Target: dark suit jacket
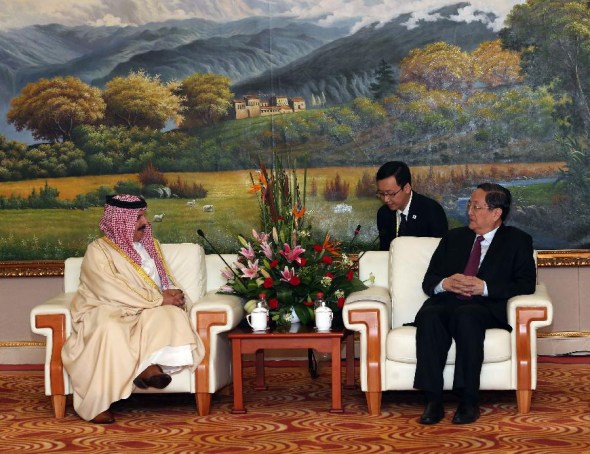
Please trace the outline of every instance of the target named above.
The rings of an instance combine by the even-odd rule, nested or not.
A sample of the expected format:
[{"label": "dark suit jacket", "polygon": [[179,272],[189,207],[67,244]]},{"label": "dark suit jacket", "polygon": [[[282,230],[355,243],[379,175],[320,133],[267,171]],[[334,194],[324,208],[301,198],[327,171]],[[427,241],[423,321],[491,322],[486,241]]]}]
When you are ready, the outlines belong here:
[{"label": "dark suit jacket", "polygon": [[[441,237],[448,229],[448,222],[443,208],[438,202],[414,191],[412,197],[407,220],[405,236],[432,237]],[[389,250],[391,241],[396,237],[396,216],[397,210],[392,211],[385,204],[377,211],[377,227],[379,232],[380,244],[380,250]]]},{"label": "dark suit jacket", "polygon": [[[517,295],[534,293],[536,282],[536,268],[534,263],[532,237],[526,233],[514,227],[502,225],[497,230],[476,276],[486,282],[488,290],[488,297],[476,296],[471,301],[485,303],[491,310],[494,316],[508,329],[506,303],[509,298]],[[424,292],[431,297],[430,300],[435,300],[446,292],[436,295],[432,292],[441,280],[456,273],[463,273],[475,239],[475,233],[467,227],[460,227],[449,231],[443,237],[432,257],[422,284]]]}]

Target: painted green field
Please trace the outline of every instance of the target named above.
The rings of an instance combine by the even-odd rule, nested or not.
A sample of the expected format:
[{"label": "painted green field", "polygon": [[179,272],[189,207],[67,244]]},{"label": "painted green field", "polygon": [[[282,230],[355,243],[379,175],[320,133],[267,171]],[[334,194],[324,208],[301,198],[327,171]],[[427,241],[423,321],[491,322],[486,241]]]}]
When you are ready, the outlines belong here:
[{"label": "painted green field", "polygon": [[[248,170],[212,173],[180,173],[182,180],[200,183],[208,190],[208,197],[197,200],[195,207],[187,206],[187,199],[148,199],[150,220],[156,214],[164,214],[163,222],[152,222],[155,236],[163,242],[202,242],[195,231],[200,228],[220,251],[234,251],[238,246],[236,235],[240,233],[247,234],[259,225],[259,214],[256,196],[248,192],[250,179]],[[81,210],[48,209],[0,210],[0,260],[62,259],[74,255],[82,255],[88,243],[102,233],[97,229],[103,207]],[[355,242],[356,247],[367,248],[376,237],[375,214],[381,203],[375,198],[358,198],[354,195],[356,184],[365,172],[373,176],[377,168],[348,167],[308,169],[308,194],[310,189],[311,181],[315,179],[320,196],[308,197],[306,218],[312,222],[314,232],[319,236],[327,232],[345,243],[350,240],[356,225],[362,224],[361,233]],[[118,181],[132,179],[136,175],[113,175],[109,176],[49,179],[47,184],[60,190],[60,198],[67,199],[92,191],[103,185],[111,186]],[[326,202],[321,195],[326,181],[333,179],[337,172],[350,186],[350,196],[344,203],[352,208],[350,212],[336,213],[334,209],[338,202]],[[33,187],[42,187],[46,180],[0,183],[0,195],[18,194],[24,196],[28,195]],[[519,191],[519,198],[526,200],[528,191],[537,203],[544,193],[545,202],[552,196],[545,188],[541,191],[532,186]],[[435,179],[440,174],[464,171],[466,166],[445,166],[435,168]],[[545,175],[557,167],[557,163],[544,163],[535,171]],[[432,168],[411,168],[415,177],[425,176]],[[511,165],[505,169],[508,174],[516,175],[524,170]],[[482,172],[482,180],[489,169],[471,167],[469,172]],[[204,212],[202,207],[207,204],[213,205],[213,212]],[[174,181],[179,174],[167,174],[169,181]],[[303,174],[300,169],[297,176],[302,184]],[[458,221],[451,218],[451,226],[456,226]],[[526,164],[528,172],[534,164]]]}]

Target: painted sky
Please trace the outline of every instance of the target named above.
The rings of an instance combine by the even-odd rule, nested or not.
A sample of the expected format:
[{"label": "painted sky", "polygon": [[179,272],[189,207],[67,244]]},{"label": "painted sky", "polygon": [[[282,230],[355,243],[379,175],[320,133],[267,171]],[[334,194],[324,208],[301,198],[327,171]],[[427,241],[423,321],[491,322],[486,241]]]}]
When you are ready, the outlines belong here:
[{"label": "painted sky", "polygon": [[[200,18],[221,21],[238,19],[253,16],[279,17],[284,15],[317,20],[318,24],[331,24],[338,23],[351,24],[351,31],[374,22],[385,22],[401,14],[414,12],[413,19],[408,22],[409,28],[417,19],[436,20],[429,12],[442,6],[457,3],[461,1],[437,0],[0,0],[0,30],[4,30],[38,24],[57,23],[71,26],[80,25],[113,25],[117,26],[136,25],[172,19]],[[479,20],[486,23],[495,30],[500,29],[507,14],[515,4],[525,3],[523,0],[470,0],[471,6],[462,9],[456,20],[468,21]],[[479,12],[492,12],[500,18],[494,23],[490,23]]]}]

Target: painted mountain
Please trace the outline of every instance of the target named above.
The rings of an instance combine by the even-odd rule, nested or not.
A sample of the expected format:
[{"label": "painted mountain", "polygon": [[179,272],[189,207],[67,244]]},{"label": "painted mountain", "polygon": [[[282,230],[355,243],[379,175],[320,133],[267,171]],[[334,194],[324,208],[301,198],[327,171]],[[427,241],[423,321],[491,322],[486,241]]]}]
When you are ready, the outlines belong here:
[{"label": "painted mountain", "polygon": [[0,32],[0,133],[19,140],[27,140],[26,135],[16,133],[5,121],[10,100],[28,83],[42,78],[73,75],[92,85],[102,86],[113,77],[141,69],[151,74],[159,74],[163,80],[182,79],[195,72],[224,74],[231,78],[233,91],[238,96],[250,93],[262,93],[306,97],[308,101],[312,94],[324,93],[329,104],[338,104],[369,93],[368,87],[379,62],[384,59],[395,67],[414,48],[438,41],[446,41],[471,51],[482,41],[495,39],[496,33],[481,22],[464,23],[452,18],[467,2],[438,9],[438,21],[418,22],[414,28],[405,25],[410,16],[405,14],[385,24],[368,26],[352,34],[343,26],[321,27],[311,22],[286,18],[255,17],[224,23],[198,19],[153,23],[136,27],[69,27],[58,25],[35,26]]}]

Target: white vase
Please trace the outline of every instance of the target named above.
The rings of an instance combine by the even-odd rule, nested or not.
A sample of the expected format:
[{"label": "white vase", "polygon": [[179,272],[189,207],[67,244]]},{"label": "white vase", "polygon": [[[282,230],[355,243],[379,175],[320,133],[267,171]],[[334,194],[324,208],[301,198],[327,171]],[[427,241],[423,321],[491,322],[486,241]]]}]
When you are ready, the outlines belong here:
[{"label": "white vase", "polygon": [[300,320],[295,311],[293,307],[291,309],[291,322],[292,324],[296,323],[300,323]]}]

